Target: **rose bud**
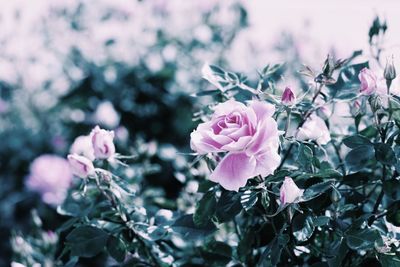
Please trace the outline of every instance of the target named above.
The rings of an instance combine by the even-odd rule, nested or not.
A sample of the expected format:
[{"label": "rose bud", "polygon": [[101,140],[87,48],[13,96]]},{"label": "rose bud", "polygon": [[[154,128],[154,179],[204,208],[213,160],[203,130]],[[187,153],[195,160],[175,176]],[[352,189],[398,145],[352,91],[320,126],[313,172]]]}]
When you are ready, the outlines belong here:
[{"label": "rose bud", "polygon": [[375,93],[377,89],[377,78],[375,74],[369,69],[367,68],[365,68],[361,70],[358,76],[359,79],[361,83],[360,89],[360,93],[363,95],[371,95]]},{"label": "rose bud", "polygon": [[280,199],[281,205],[289,204],[292,203],[296,203],[300,202],[304,191],[303,189],[299,189],[292,179],[293,178],[287,177],[285,177],[285,179],[280,189]]},{"label": "rose bud", "polygon": [[114,136],[114,131],[109,131],[102,129],[101,130],[99,126],[96,126],[92,131],[91,133],[92,143],[94,151],[94,154],[97,159],[105,159],[109,158],[115,154],[115,147],[113,142]]},{"label": "rose bud", "polygon": [[396,70],[393,61],[393,56],[392,58],[389,62],[389,60],[387,60],[386,65],[384,71],[384,77],[386,80],[387,88],[389,89],[391,85],[393,79],[394,80],[396,77]]},{"label": "rose bud", "polygon": [[86,178],[89,176],[93,176],[95,173],[95,169],[93,164],[90,160],[85,157],[75,154],[71,154],[67,156],[72,173],[75,175],[81,178]]},{"label": "rose bud", "polygon": [[283,105],[287,106],[291,106],[295,104],[296,100],[296,96],[295,95],[291,89],[290,87],[286,87],[282,95],[281,101]]}]

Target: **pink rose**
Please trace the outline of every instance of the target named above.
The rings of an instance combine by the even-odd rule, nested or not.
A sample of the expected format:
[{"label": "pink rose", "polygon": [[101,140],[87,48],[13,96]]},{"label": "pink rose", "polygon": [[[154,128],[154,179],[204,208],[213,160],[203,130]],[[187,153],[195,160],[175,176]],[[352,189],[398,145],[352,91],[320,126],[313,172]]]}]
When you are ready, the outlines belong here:
[{"label": "pink rose", "polygon": [[295,95],[291,89],[290,87],[286,87],[282,95],[281,101],[283,105],[287,106],[291,106],[295,104],[296,100],[296,96]]},{"label": "pink rose", "polygon": [[314,114],[312,114],[303,125],[303,126],[299,128],[296,135],[296,139],[300,141],[314,140],[315,141],[320,145],[324,145],[328,143],[331,139],[329,130],[326,125],[324,121],[321,118]]},{"label": "pink rose", "polygon": [[95,174],[95,169],[93,164],[91,160],[90,160],[85,157],[75,154],[71,154],[67,156],[69,164],[69,165],[73,174],[81,178],[86,178]]},{"label": "pink rose", "polygon": [[367,68],[365,68],[361,70],[358,76],[359,79],[361,83],[360,89],[360,93],[363,95],[371,95],[375,93],[377,89],[377,78],[375,74],[369,69]]},{"label": "pink rose", "polygon": [[92,139],[90,135],[85,135],[87,136],[80,136],[76,138],[70,148],[70,153],[72,154],[76,154],[81,155],[93,161],[95,159],[93,146],[92,143]]},{"label": "pink rose", "polygon": [[245,186],[248,179],[258,175],[265,176],[271,174],[278,166],[280,162],[280,157],[278,153],[279,141],[279,135],[276,121],[272,117],[275,111],[275,109],[273,105],[258,101],[250,101],[247,106],[242,103],[232,100],[216,105],[212,119],[198,125],[197,129],[191,133],[191,148],[199,154],[227,152],[227,153],[210,176],[210,180],[220,183],[225,189],[237,191],[241,187]]},{"label": "pink rose", "polygon": [[109,131],[102,129],[101,130],[99,126],[96,126],[92,131],[91,133],[92,143],[94,151],[95,158],[100,159],[106,159],[114,155],[115,153],[115,147],[113,141],[114,137],[114,133],[113,131]]},{"label": "pink rose", "polygon": [[58,205],[62,203],[71,184],[72,176],[68,163],[65,159],[55,155],[42,155],[33,161],[30,167],[30,173],[26,181],[26,186],[30,189],[39,193],[45,203],[52,205]]},{"label": "pink rose", "polygon": [[292,203],[296,203],[300,202],[303,195],[304,190],[303,189],[299,189],[292,179],[293,178],[287,177],[285,177],[285,179],[280,189],[280,199],[281,205],[289,204]]}]

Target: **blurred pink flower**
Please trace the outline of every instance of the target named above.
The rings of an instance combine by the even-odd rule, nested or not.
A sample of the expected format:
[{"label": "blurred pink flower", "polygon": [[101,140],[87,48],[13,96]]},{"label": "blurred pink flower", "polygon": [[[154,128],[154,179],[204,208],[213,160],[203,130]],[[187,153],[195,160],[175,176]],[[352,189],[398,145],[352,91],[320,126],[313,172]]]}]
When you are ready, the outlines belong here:
[{"label": "blurred pink flower", "polygon": [[55,155],[42,155],[33,161],[30,167],[30,173],[26,181],[26,185],[30,190],[38,192],[41,196],[44,202],[51,205],[57,205],[62,204],[66,196],[67,191],[71,184],[72,176],[68,163],[65,159]]},{"label": "blurred pink flower", "polygon": [[99,126],[96,126],[92,131],[91,133],[92,143],[94,151],[95,158],[100,159],[106,159],[114,155],[115,153],[115,146],[113,142],[114,136],[114,131],[110,131],[102,129],[101,130]]},{"label": "blurred pink flower", "polygon": [[282,95],[281,101],[283,105],[290,106],[294,105],[296,101],[296,97],[294,93],[293,92],[290,87],[286,87]]},{"label": "blurred pink flower", "polygon": [[285,179],[280,189],[280,199],[281,205],[289,204],[292,203],[296,203],[300,202],[303,195],[304,190],[303,189],[299,189],[291,177],[285,177]]},{"label": "blurred pink flower", "polygon": [[296,135],[296,139],[300,141],[304,141],[311,140],[315,141],[320,145],[324,145],[328,143],[331,139],[329,130],[326,125],[324,121],[321,118],[314,114],[312,114],[303,125],[303,126],[299,128],[297,133]]},{"label": "blurred pink flower", "polygon": [[113,105],[110,101],[104,101],[98,105],[96,110],[94,114],[94,121],[99,124],[110,128],[114,128],[117,127],[120,121],[120,116],[116,110],[115,109]]},{"label": "blurred pink flower", "polygon": [[212,152],[228,152],[210,176],[210,180],[220,183],[225,189],[237,191],[246,184],[247,180],[255,176],[260,175],[265,176],[271,174],[276,169],[280,162],[280,157],[278,153],[279,137],[276,121],[272,117],[275,111],[275,109],[273,105],[257,101],[250,101],[248,106],[234,100],[230,100],[216,106],[212,117],[210,121],[199,124],[196,130],[191,133],[191,148],[200,154],[204,154]]},{"label": "blurred pink flower", "polygon": [[365,68],[361,70],[358,76],[359,79],[361,83],[360,88],[360,93],[364,95],[371,95],[375,93],[377,89],[377,78],[375,74],[369,69],[367,68]]},{"label": "blurred pink flower", "polygon": [[87,158],[86,157],[75,154],[71,154],[67,156],[69,164],[69,165],[73,174],[81,178],[86,178],[95,174],[95,169],[93,164],[92,161]]}]

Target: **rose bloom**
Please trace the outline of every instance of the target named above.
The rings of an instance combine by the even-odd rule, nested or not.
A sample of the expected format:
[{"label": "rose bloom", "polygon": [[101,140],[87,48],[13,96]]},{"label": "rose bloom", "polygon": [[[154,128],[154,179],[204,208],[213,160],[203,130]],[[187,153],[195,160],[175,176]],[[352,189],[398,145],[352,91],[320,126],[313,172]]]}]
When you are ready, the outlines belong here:
[{"label": "rose bloom", "polygon": [[92,143],[92,139],[90,135],[83,136],[83,135],[76,138],[70,148],[70,153],[73,154],[81,155],[89,159],[89,160],[93,160],[95,159],[93,146]]},{"label": "rose bloom", "polygon": [[303,189],[299,189],[291,177],[285,177],[285,179],[280,189],[280,199],[281,205],[289,204],[292,203],[296,203],[300,202],[303,195],[304,190]]},{"label": "rose bloom", "polygon": [[100,159],[105,159],[109,158],[115,154],[115,147],[113,141],[114,137],[114,133],[115,132],[102,129],[101,130],[99,126],[97,126],[92,130],[91,134],[92,146],[93,146],[95,158]]},{"label": "rose bloom", "polygon": [[30,167],[30,173],[26,181],[26,185],[30,190],[38,192],[45,203],[52,205],[57,205],[62,204],[66,196],[67,191],[71,184],[72,178],[72,174],[70,170],[68,162],[65,159],[55,155],[42,155],[33,161]]},{"label": "rose bloom", "polygon": [[276,121],[272,117],[275,111],[275,109],[273,105],[258,101],[249,101],[248,106],[234,100],[230,100],[216,106],[211,120],[198,125],[197,129],[191,133],[191,148],[200,154],[226,152],[227,153],[210,176],[210,180],[218,183],[227,190],[231,190],[238,191],[239,188],[245,186],[248,179],[258,175],[265,176],[271,174],[278,167],[281,158],[277,152],[279,145],[279,135]]},{"label": "rose bloom", "polygon": [[360,93],[363,95],[371,95],[375,93],[377,89],[377,78],[375,74],[369,69],[367,68],[365,68],[361,70],[358,76],[359,79],[361,83],[360,89]]},{"label": "rose bloom", "polygon": [[331,139],[329,130],[327,127],[325,123],[321,118],[314,114],[312,114],[306,121],[303,125],[303,126],[299,128],[296,135],[296,139],[300,141],[304,141],[311,140],[315,141],[320,145],[324,145],[328,143]]},{"label": "rose bloom", "polygon": [[86,157],[75,154],[71,154],[67,156],[69,164],[69,165],[73,174],[81,178],[86,178],[95,174],[95,169],[93,164],[92,161],[87,158]]}]

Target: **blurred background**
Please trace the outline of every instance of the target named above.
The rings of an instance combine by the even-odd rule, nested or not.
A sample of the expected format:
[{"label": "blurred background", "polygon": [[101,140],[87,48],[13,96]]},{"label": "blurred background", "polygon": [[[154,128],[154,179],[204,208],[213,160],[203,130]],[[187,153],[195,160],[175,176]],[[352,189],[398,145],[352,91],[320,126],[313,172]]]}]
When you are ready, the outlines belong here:
[{"label": "blurred background", "polygon": [[[230,70],[244,73],[251,78],[268,63],[287,62],[287,75],[281,78],[283,83],[291,83],[303,63],[319,70],[328,52],[338,58],[348,57],[356,50],[363,49],[368,57],[368,31],[376,15],[380,15],[389,25],[386,36],[391,37],[385,44],[388,53],[398,57],[400,45],[399,1],[291,1],[287,0],[275,1],[204,0],[200,1],[156,0],[100,0],[96,1],[82,0],[57,1],[45,0],[27,1],[0,1],[0,184],[0,266],[6,266],[11,256],[10,238],[13,233],[29,231],[31,210],[37,209],[46,229],[54,229],[64,220],[56,212],[54,206],[43,200],[27,182],[28,177],[33,175],[32,162],[41,155],[50,154],[65,158],[77,136],[86,135],[96,125],[115,131],[118,152],[129,155],[132,146],[138,142],[146,144],[146,149],[153,149],[151,163],[159,166],[161,171],[147,175],[146,182],[150,186],[163,191],[167,198],[174,200],[185,182],[180,171],[189,159],[178,155],[189,152],[189,135],[196,124],[192,118],[197,106],[207,102],[207,98],[195,98],[193,94],[213,88],[202,78],[201,69],[204,63],[219,65]],[[52,173],[51,165],[46,171]]]}]

